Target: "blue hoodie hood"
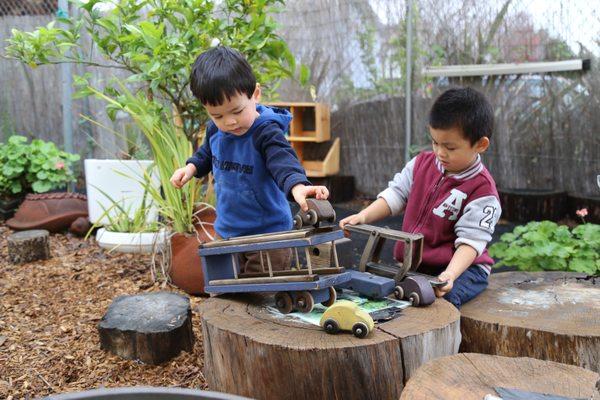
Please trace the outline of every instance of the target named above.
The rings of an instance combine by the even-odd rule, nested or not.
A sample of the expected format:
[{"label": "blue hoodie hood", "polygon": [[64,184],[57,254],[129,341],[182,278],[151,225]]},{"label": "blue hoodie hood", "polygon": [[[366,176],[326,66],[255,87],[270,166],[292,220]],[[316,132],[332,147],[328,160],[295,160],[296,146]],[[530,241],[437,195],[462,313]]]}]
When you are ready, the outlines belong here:
[{"label": "blue hoodie hood", "polygon": [[287,110],[279,108],[273,107],[269,107],[259,104],[258,103],[256,109],[259,115],[256,119],[251,127],[246,134],[251,134],[255,131],[262,128],[267,123],[275,122],[284,133],[288,132],[290,123],[292,119],[291,113]]}]

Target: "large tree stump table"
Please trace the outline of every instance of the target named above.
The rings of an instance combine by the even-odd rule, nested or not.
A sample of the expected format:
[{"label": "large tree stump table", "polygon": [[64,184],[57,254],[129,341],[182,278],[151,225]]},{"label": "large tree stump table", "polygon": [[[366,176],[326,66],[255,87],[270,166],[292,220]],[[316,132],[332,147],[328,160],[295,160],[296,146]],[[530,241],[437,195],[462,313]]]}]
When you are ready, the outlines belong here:
[{"label": "large tree stump table", "polygon": [[460,351],[509,356],[523,356],[577,365],[600,373],[600,278],[590,278],[582,274],[558,272],[538,272],[534,273],[514,272],[491,274],[489,288],[461,309],[461,328],[463,339]]},{"label": "large tree stump table", "polygon": [[409,377],[424,363],[435,358],[457,353],[460,340],[458,311],[449,303],[440,299],[429,307],[404,309],[399,317],[376,326],[375,331],[364,339],[358,339],[348,332],[330,336],[318,327],[276,316],[264,307],[275,304],[271,295],[239,295],[234,297],[212,297],[199,306],[203,329],[205,375],[208,385],[212,389],[259,399],[328,399],[333,398],[356,399],[397,399]]},{"label": "large tree stump table", "polygon": [[431,361],[420,368],[409,381],[401,396],[401,400],[450,400],[454,399],[465,400],[483,400],[487,394],[498,395],[494,388],[499,387],[537,393],[543,393],[572,398],[600,399],[597,387],[600,377],[597,373],[575,366],[523,357],[515,358],[469,353],[463,353]]}]

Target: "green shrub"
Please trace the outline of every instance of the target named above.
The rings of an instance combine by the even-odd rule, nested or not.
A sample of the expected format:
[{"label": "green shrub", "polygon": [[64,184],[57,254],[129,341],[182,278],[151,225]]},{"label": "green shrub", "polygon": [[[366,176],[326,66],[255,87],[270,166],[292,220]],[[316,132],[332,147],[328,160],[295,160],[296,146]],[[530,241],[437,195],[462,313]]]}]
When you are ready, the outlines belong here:
[{"label": "green shrub", "polygon": [[29,162],[28,157],[28,148],[27,139],[22,136],[11,136],[8,140],[6,144],[0,142],[0,163],[1,167],[0,182],[0,197],[4,198],[8,198],[12,196],[18,195],[23,192],[27,184],[25,180],[26,169]]},{"label": "green shrub", "polygon": [[64,188],[68,183],[76,181],[72,164],[79,160],[79,155],[67,153],[58,149],[54,143],[36,139],[29,144],[24,136],[12,135],[6,143],[0,143],[0,162],[2,173],[0,177],[0,197],[7,198],[24,193],[32,192],[43,193],[51,190]]},{"label": "green shrub", "polygon": [[496,266],[507,265],[516,266],[519,270],[530,271],[543,271],[541,270],[579,272],[594,275],[600,274],[600,225],[588,223],[582,224],[571,230],[566,226],[549,221],[531,222],[523,226],[518,226],[510,233],[506,233],[502,235],[499,242],[489,248],[490,255],[500,259]]}]

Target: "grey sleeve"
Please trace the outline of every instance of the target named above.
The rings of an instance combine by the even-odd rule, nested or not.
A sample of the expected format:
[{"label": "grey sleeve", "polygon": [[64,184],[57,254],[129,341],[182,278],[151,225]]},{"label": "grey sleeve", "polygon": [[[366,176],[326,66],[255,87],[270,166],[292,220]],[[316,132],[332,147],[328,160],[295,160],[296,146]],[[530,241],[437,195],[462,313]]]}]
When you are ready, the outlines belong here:
[{"label": "grey sleeve", "polygon": [[393,180],[388,183],[388,188],[384,190],[377,195],[378,198],[383,198],[388,205],[393,215],[399,215],[405,208],[413,183],[413,172],[416,158],[414,158],[408,162],[401,172],[395,174]]},{"label": "grey sleeve", "polygon": [[456,223],[454,228],[457,238],[455,241],[455,248],[462,244],[466,244],[474,248],[477,252],[477,256],[480,256],[485,249],[488,243],[492,238],[495,226],[501,215],[501,207],[497,198],[493,196],[484,196],[473,201],[467,204],[464,209],[462,214]]}]

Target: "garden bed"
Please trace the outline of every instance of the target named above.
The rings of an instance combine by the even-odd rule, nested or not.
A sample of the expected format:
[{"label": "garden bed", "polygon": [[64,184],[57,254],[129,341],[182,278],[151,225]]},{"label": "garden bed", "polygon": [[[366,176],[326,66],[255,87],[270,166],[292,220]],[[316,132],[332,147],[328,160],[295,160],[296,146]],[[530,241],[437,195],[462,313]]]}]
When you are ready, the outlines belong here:
[{"label": "garden bed", "polygon": [[8,260],[6,238],[12,231],[0,224],[0,398],[17,399],[102,387],[114,387],[140,385],[185,387],[207,389],[203,373],[203,352],[200,319],[195,310],[205,298],[191,297],[195,341],[192,353],[183,353],[169,362],[157,367],[125,360],[101,350],[96,326],[112,301],[118,295],[176,289],[153,284],[150,272],[150,256],[116,253],[110,254],[97,246],[93,240],[86,241],[69,235],[50,235],[51,260],[21,265],[11,265]]}]

